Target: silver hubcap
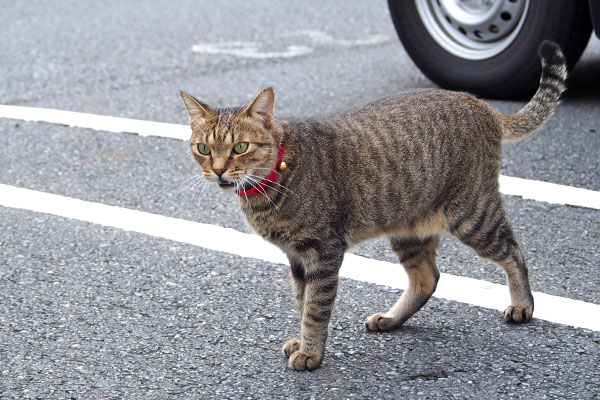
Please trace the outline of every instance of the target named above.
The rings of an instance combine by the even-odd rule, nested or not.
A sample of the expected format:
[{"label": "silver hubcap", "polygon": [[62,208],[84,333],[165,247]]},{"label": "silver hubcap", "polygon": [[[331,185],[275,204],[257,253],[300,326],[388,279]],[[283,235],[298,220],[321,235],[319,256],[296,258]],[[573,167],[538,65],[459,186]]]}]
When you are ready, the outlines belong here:
[{"label": "silver hubcap", "polygon": [[521,29],[529,7],[530,0],[415,0],[418,13],[425,27],[433,39],[443,48],[450,53],[458,57],[469,60],[482,60],[491,58],[502,52],[514,41]]}]

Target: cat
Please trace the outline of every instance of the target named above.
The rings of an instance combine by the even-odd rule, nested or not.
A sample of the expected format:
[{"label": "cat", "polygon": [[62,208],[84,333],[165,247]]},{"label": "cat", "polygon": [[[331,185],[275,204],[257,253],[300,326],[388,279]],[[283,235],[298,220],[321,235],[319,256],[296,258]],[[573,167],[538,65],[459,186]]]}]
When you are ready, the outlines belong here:
[{"label": "cat", "polygon": [[526,106],[515,115],[504,115],[487,104],[466,93],[434,89],[415,90],[331,114],[292,121],[274,119],[274,89],[266,88],[245,108],[214,108],[181,91],[181,96],[188,111],[192,134],[190,142],[193,156],[202,168],[204,178],[234,192],[248,224],[260,235],[283,250],[289,259],[296,306],[301,318],[300,337],[284,344],[283,351],[291,368],[298,370],[314,370],[322,364],[330,320],[338,288],[338,272],[347,249],[364,240],[386,234],[409,278],[409,286],[388,312],[371,314],[364,323],[368,331],[388,331],[397,329],[426,303],[435,290],[440,275],[435,260],[440,234],[448,231],[482,256],[498,263],[505,270],[511,301],[502,316],[507,322],[526,323],[532,319],[534,304],[525,261],[507,218],[498,184],[502,141],[522,139],[539,129],[552,115],[564,90],[567,71],[564,56],[558,45],[547,41],[540,46],[542,73],[538,91]]}]

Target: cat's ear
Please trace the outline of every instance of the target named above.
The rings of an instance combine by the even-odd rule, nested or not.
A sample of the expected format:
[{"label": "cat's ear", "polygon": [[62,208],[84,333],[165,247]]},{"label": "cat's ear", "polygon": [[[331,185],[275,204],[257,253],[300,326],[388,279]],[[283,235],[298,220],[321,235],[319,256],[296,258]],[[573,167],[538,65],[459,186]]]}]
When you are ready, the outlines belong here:
[{"label": "cat's ear", "polygon": [[248,107],[243,111],[247,116],[263,124],[266,128],[270,127],[273,118],[274,104],[275,93],[273,88],[269,87],[260,92]]},{"label": "cat's ear", "polygon": [[190,123],[198,121],[206,120],[213,111],[213,108],[204,103],[201,102],[195,98],[184,91],[180,91],[180,94],[186,107],[189,114]]}]

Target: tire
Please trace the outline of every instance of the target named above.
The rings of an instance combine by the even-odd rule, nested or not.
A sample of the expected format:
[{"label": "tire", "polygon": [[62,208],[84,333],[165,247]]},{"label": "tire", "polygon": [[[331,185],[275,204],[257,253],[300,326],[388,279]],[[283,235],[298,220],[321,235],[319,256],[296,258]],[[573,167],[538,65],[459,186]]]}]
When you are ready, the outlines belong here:
[{"label": "tire", "polygon": [[[408,54],[423,73],[434,82],[447,89],[467,91],[484,97],[516,99],[530,97],[537,88],[541,71],[537,49],[542,40],[550,40],[559,44],[565,53],[569,68],[573,67],[580,57],[591,35],[592,27],[587,0],[556,0],[552,2],[532,0],[497,0],[492,7],[521,7],[521,11],[513,15],[498,9],[496,20],[502,23],[513,17],[514,21],[504,26],[490,25],[489,30],[484,32],[492,36],[480,41],[480,30],[468,31],[448,15],[442,5],[457,5],[458,0],[388,0],[391,16],[398,35]],[[492,32],[500,29],[502,37],[494,37]],[[435,18],[444,14],[447,18]],[[482,23],[494,22],[490,19]]]}]

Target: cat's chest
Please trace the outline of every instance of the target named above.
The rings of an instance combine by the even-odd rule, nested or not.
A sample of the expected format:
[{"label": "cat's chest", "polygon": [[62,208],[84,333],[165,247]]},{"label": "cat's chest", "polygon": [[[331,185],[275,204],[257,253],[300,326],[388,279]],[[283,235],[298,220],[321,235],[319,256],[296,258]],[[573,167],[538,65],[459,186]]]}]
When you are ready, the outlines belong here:
[{"label": "cat's chest", "polygon": [[283,249],[287,248],[293,240],[292,233],[294,224],[277,213],[272,212],[264,213],[244,212],[245,217],[248,224],[255,232],[266,240],[274,244]]}]

